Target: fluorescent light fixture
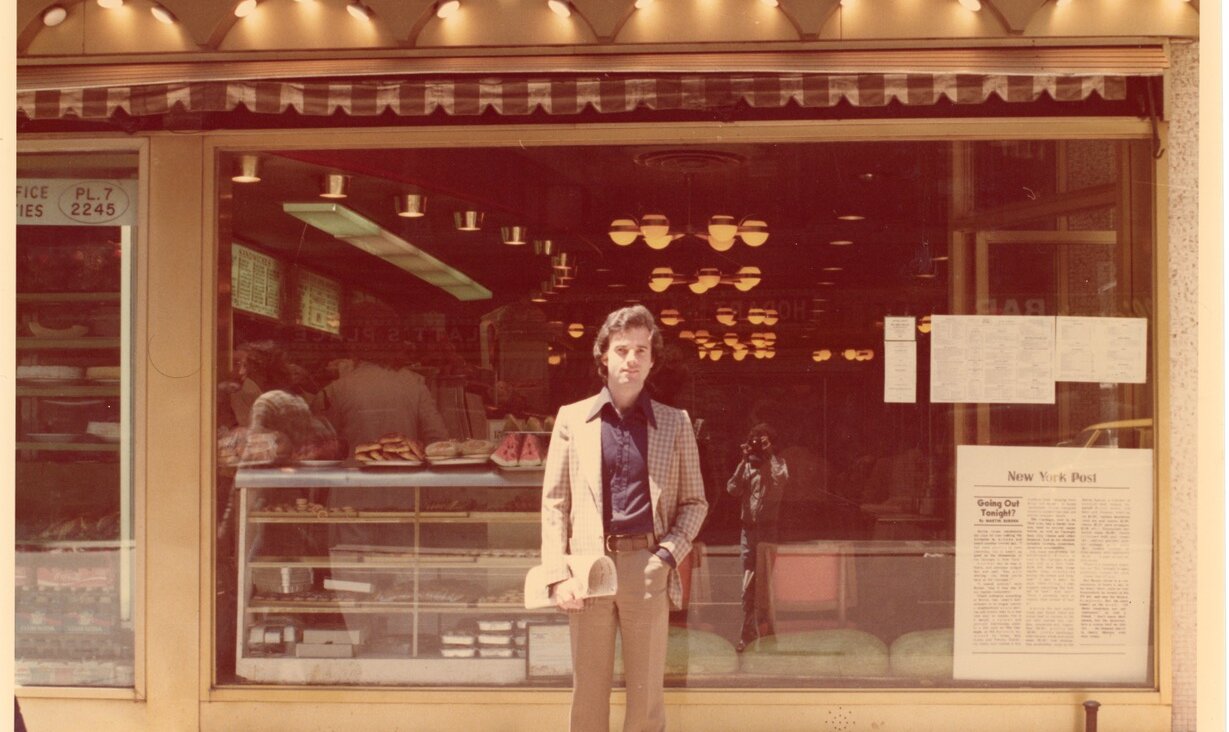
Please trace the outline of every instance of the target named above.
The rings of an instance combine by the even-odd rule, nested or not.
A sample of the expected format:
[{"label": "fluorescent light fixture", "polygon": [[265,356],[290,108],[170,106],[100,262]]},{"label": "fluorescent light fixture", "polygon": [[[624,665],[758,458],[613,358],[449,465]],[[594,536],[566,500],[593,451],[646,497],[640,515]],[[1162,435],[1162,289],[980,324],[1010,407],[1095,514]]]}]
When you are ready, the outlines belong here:
[{"label": "fluorescent light fixture", "polygon": [[235,7],[233,12],[236,17],[243,18],[251,14],[255,9],[258,3],[258,0],[241,0]]},{"label": "fluorescent light fixture", "polygon": [[42,18],[45,26],[50,27],[57,26],[65,20],[68,14],[66,9],[59,5],[53,5],[44,12]]},{"label": "fluorescent light fixture", "polygon": [[154,5],[150,7],[150,12],[157,21],[164,24],[174,24],[175,20],[175,16],[171,12],[161,5]]},{"label": "fluorescent light fixture", "polygon": [[465,301],[491,299],[492,292],[469,277],[345,206],[334,203],[321,202],[317,203],[283,203],[283,211],[357,248],[379,257],[429,283],[436,286],[460,300]]},{"label": "fluorescent light fixture", "polygon": [[461,4],[459,0],[446,0],[439,3],[436,10],[436,16],[441,19],[445,19],[454,15],[459,9]]}]

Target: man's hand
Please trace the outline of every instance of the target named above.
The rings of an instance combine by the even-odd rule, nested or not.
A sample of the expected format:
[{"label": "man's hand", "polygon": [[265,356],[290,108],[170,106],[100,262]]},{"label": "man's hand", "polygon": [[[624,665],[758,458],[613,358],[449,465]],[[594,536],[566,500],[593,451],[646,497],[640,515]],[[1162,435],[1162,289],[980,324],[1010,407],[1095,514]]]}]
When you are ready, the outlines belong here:
[{"label": "man's hand", "polygon": [[581,584],[578,578],[573,577],[554,585],[554,597],[557,609],[566,612],[576,612],[584,609],[584,599],[578,596],[581,588]]}]

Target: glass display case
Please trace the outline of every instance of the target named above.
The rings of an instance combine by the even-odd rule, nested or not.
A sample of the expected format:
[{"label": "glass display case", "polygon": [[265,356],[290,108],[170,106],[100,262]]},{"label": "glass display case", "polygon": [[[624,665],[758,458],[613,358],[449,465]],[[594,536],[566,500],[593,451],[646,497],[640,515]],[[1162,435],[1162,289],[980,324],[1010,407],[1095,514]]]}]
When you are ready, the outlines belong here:
[{"label": "glass display case", "polygon": [[16,489],[15,640],[17,683],[24,685],[87,686],[132,686],[134,678],[133,603],[133,512],[131,466],[130,307],[133,289],[130,275],[135,233],[136,185],[134,165],[107,155],[105,178],[94,168],[86,181],[69,176],[92,157],[28,156],[19,163],[17,239]]},{"label": "glass display case", "polygon": [[482,460],[483,464],[442,467],[350,467],[346,465],[240,468],[234,479],[240,507],[236,675],[249,682],[363,684],[514,684],[526,679],[525,641],[527,625],[561,619],[553,610],[529,611],[523,605],[524,573],[539,561],[541,471],[506,471]]}]

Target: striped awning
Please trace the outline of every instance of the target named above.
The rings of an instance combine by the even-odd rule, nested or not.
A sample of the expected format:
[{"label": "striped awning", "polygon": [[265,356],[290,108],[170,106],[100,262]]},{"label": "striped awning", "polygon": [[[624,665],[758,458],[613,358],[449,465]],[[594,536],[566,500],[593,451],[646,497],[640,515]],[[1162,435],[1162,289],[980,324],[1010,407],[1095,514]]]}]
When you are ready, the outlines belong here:
[{"label": "striped awning", "polygon": [[214,81],[74,89],[51,89],[17,92],[17,110],[31,119],[105,119],[119,112],[132,116],[162,115],[178,109],[188,112],[231,112],[241,109],[260,114],[279,114],[291,111],[310,116],[328,116],[340,111],[353,116],[374,116],[389,112],[401,116],[426,116],[441,110],[450,115],[471,116],[491,112],[512,116],[542,112],[555,115],[577,114],[590,109],[602,113],[622,113],[642,109],[663,111],[719,109],[742,103],[754,108],[781,108],[791,103],[804,108],[832,107],[843,101],[858,107],[879,107],[894,102],[910,106],[934,105],[943,100],[957,104],[978,104],[995,97],[1007,102],[1033,102],[1047,97],[1056,101],[1082,101],[1094,95],[1112,101],[1126,98],[1127,76],[1096,74],[1077,75],[934,73],[858,73],[842,74],[803,73],[795,74],[681,74],[640,76],[564,76],[545,78],[484,78],[288,81]]}]

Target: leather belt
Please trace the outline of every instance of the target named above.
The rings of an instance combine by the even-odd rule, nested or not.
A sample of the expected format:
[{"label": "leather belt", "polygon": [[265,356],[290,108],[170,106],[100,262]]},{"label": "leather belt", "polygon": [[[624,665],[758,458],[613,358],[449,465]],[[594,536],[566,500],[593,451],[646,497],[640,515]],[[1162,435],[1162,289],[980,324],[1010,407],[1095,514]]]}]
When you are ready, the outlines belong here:
[{"label": "leather belt", "polygon": [[620,552],[633,551],[650,547],[653,542],[653,538],[652,534],[610,534],[605,537],[605,548],[607,553],[616,553]]}]

